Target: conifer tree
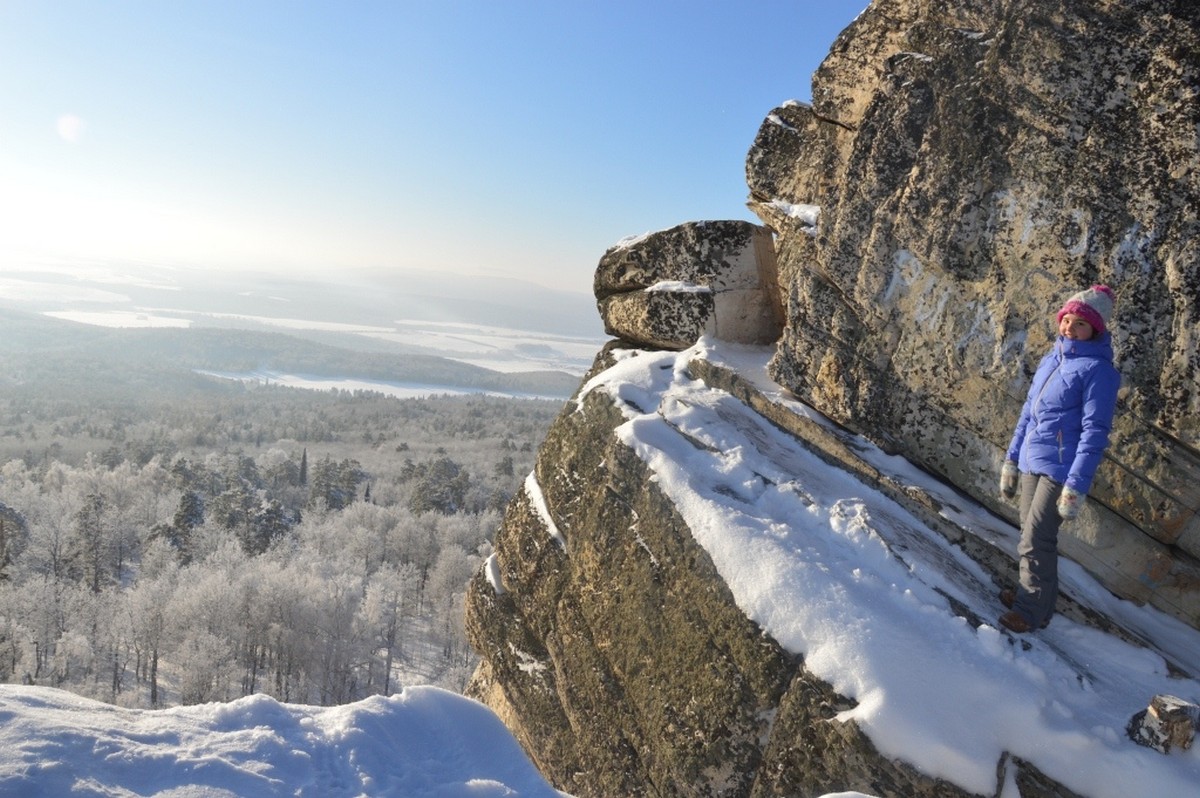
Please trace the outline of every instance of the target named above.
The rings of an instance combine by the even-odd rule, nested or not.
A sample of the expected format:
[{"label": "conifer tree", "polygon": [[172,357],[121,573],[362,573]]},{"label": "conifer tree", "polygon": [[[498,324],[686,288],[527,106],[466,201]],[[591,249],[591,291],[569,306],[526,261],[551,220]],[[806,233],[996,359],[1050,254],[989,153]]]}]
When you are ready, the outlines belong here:
[{"label": "conifer tree", "polygon": [[442,457],[418,468],[421,473],[409,502],[409,509],[415,513],[434,511],[447,514],[456,512],[463,508],[469,483],[469,474],[457,463],[447,457]]},{"label": "conifer tree", "polygon": [[93,593],[98,593],[107,581],[105,573],[105,551],[108,542],[104,527],[106,504],[102,495],[94,493],[87,495],[81,508],[76,513],[67,551],[67,567],[69,575],[88,586]]},{"label": "conifer tree", "polygon": [[192,534],[204,521],[204,502],[200,494],[193,490],[185,490],[181,496],[179,506],[170,525],[165,525],[164,536],[177,552],[181,563],[186,564],[191,560],[191,550]]}]

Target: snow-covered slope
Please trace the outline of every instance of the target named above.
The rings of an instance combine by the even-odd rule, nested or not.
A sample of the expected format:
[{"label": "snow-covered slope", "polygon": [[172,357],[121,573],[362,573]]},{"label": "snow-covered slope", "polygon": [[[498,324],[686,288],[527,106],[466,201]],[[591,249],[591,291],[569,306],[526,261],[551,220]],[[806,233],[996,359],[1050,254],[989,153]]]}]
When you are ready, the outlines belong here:
[{"label": "snow-covered slope", "polygon": [[[628,418],[617,434],[645,460],[731,589],[740,608],[787,649],[804,656],[807,669],[858,703],[842,717],[856,721],[880,751],[979,794],[995,794],[998,762],[1018,756],[1077,793],[1095,798],[1195,794],[1200,780],[1200,752],[1193,750],[1166,756],[1132,742],[1124,732],[1130,717],[1161,692],[1197,701],[1200,682],[1172,675],[1167,661],[1186,667],[1200,661],[1200,633],[1154,610],[1118,601],[1069,560],[1061,560],[1065,590],[1083,603],[1117,621],[1149,646],[1141,647],[1059,615],[1047,629],[1018,639],[997,629],[999,587],[987,571],[878,490],[829,465],[730,394],[712,388],[689,374],[688,363],[698,358],[721,364],[756,382],[761,392],[822,423],[808,408],[787,398],[763,376],[771,350],[704,341],[686,352],[637,352],[592,379],[584,391],[607,391]],[[853,440],[853,447],[879,471],[935,495],[960,527],[1015,552],[1016,529],[896,457],[888,457],[863,440]],[[1018,794],[1011,781],[1005,797]]]},{"label": "snow-covered slope", "polygon": [[250,796],[310,796],[314,798],[361,796],[405,796],[409,798],[548,798],[562,795],[545,783],[496,716],[482,705],[438,688],[416,686],[390,698],[377,697],[346,706],[325,708],[282,704],[263,695],[227,702],[153,711],[122,709],[49,688],[0,686],[0,796],[57,798],[61,796],[158,796],[165,798],[242,798]]}]

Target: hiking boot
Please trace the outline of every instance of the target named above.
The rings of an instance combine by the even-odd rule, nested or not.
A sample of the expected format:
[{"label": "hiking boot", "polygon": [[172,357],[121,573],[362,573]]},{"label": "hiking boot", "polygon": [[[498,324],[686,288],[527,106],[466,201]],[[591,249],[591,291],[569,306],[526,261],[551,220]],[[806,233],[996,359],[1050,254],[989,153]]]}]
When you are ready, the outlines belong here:
[{"label": "hiking boot", "polygon": [[1015,633],[1022,634],[1029,632],[1032,628],[1028,621],[1018,612],[1014,610],[1006,613],[999,618],[999,622],[1002,626]]},{"label": "hiking boot", "polygon": [[[1006,609],[1012,610],[1015,603],[1016,597],[1015,589],[1003,589],[999,595],[999,600]],[[1039,628],[1044,629],[1048,627],[1051,618],[1047,618]],[[1016,613],[1008,613],[1008,615],[1012,615]]]}]

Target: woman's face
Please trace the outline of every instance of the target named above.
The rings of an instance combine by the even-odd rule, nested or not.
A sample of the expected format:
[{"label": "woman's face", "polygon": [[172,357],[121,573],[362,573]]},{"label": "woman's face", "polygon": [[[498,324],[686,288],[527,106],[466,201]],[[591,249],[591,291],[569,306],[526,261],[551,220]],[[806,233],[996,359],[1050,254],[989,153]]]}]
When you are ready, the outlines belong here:
[{"label": "woman's face", "polygon": [[1089,340],[1094,336],[1095,331],[1092,325],[1082,317],[1071,313],[1064,314],[1059,324],[1059,335],[1074,340]]}]

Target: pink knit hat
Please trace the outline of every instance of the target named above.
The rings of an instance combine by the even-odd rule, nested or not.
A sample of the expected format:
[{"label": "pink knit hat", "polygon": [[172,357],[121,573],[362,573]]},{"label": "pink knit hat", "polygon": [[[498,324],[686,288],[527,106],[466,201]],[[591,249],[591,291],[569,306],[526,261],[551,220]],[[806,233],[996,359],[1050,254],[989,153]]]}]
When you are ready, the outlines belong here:
[{"label": "pink knit hat", "polygon": [[1093,285],[1093,286],[1070,297],[1058,312],[1056,319],[1060,323],[1063,316],[1069,313],[1076,315],[1088,321],[1098,334],[1104,333],[1111,317],[1115,301],[1114,291],[1106,285]]}]

